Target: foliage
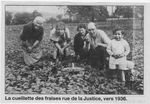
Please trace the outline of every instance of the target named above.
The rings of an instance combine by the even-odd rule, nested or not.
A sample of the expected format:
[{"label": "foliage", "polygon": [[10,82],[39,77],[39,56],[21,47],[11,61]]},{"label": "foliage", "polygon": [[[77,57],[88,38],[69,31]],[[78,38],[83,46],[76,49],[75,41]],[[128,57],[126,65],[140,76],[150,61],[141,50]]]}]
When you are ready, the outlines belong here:
[{"label": "foliage", "polygon": [[134,10],[135,15],[134,13],[135,18],[139,18],[143,19],[144,17],[144,7],[142,6],[135,6],[134,8],[135,12]]},{"label": "foliage", "polygon": [[16,13],[14,18],[14,22],[16,22],[13,24],[25,24],[34,19],[33,18],[33,17],[31,13],[23,12],[25,13]]},{"label": "foliage", "polygon": [[12,24],[18,25],[19,24],[25,24],[33,20],[35,20],[33,19],[37,16],[41,16],[43,15],[36,10],[35,9],[32,13],[26,12],[19,13],[19,12],[14,15],[13,22]]},{"label": "foliage", "polygon": [[119,17],[122,16],[125,18],[128,18],[133,17],[133,7],[131,6],[117,6],[115,11],[115,15]]},{"label": "foliage", "polygon": [[7,11],[5,13],[5,23],[6,25],[10,25],[11,23],[12,17],[12,13]]},{"label": "foliage", "polygon": [[53,24],[57,22],[56,18],[51,17],[45,21],[48,23],[49,23]]},{"label": "foliage", "polygon": [[104,20],[102,21],[106,20],[106,19],[108,16],[108,12],[105,6],[67,6],[68,9],[67,10],[66,14],[69,15],[70,19],[71,22],[72,18],[72,17],[76,17],[76,20],[80,20],[80,22],[83,21],[94,21],[92,22],[96,21],[100,21]]},{"label": "foliage", "polygon": [[33,17],[34,18],[38,16],[42,16],[43,15],[36,10],[35,9],[32,13]]},{"label": "foliage", "polygon": [[62,20],[63,15],[62,14],[58,14],[60,15],[57,15],[57,17],[59,21]]}]

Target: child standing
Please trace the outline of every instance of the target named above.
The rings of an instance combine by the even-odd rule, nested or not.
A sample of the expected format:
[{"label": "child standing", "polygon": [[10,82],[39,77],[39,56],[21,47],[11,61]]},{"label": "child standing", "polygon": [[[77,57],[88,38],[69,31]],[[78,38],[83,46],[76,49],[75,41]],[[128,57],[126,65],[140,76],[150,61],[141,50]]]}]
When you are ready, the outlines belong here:
[{"label": "child standing", "polygon": [[127,66],[127,62],[126,58],[130,51],[130,49],[129,45],[127,41],[123,39],[124,32],[123,31],[121,28],[118,28],[113,31],[113,35],[114,39],[112,40],[111,41],[107,48],[107,51],[110,56],[109,61],[109,68],[110,70],[114,70],[114,72],[116,68],[118,70],[120,75],[121,75],[121,81],[124,82],[126,81],[125,76],[125,72],[123,71],[128,70]]}]

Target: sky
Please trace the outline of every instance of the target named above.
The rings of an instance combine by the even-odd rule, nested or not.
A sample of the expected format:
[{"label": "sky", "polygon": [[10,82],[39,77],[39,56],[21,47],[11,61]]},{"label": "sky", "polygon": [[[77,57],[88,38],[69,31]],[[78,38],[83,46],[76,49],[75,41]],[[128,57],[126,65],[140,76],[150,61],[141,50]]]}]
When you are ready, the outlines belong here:
[{"label": "sky", "polygon": [[9,11],[14,13],[19,12],[34,12],[32,11],[36,10],[41,13],[42,13],[43,16],[48,17],[50,16],[55,17],[59,14],[64,14],[65,12],[64,8],[66,7],[59,8],[61,7],[53,6],[6,6],[6,11]]},{"label": "sky", "polygon": [[[59,14],[64,14],[65,12],[65,10],[66,6],[61,6],[61,8],[57,6],[6,6],[6,11],[9,11],[14,13],[15,14],[17,12],[34,12],[32,11],[36,10],[41,13],[42,13],[43,17],[47,18],[51,17],[55,17]],[[107,9],[110,16],[112,13],[112,7],[108,6]]]},{"label": "sky", "polygon": [[14,12],[18,11],[16,12],[25,12],[23,11],[29,12],[33,12],[31,11],[36,10],[40,12],[44,12],[43,11],[55,13],[58,12],[56,13],[61,13],[65,12],[61,9],[60,9],[56,6],[6,6],[6,10]]}]

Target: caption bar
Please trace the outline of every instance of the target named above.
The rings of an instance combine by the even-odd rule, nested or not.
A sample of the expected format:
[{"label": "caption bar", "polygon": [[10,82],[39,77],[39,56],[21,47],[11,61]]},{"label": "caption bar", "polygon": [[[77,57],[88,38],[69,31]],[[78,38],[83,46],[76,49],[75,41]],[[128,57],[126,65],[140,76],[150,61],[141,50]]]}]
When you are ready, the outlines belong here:
[{"label": "caption bar", "polygon": [[91,96],[90,97],[84,96],[78,96],[64,97],[60,97],[46,96],[42,97],[44,96],[41,97],[37,96],[33,97],[31,96],[27,96],[13,97],[5,96],[5,100],[9,101],[8,100],[14,101],[25,100],[33,101],[31,100],[44,101],[127,101],[127,98],[125,96],[111,97],[99,97]]}]

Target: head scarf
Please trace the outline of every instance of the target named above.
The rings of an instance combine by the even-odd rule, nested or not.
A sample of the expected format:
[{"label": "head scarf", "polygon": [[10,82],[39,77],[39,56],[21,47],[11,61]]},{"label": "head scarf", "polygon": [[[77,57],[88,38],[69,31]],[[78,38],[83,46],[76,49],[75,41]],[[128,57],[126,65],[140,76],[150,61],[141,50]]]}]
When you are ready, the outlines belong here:
[{"label": "head scarf", "polygon": [[39,26],[42,26],[45,21],[46,20],[42,17],[38,16],[39,17],[35,17],[35,20],[34,18],[33,23]]}]

